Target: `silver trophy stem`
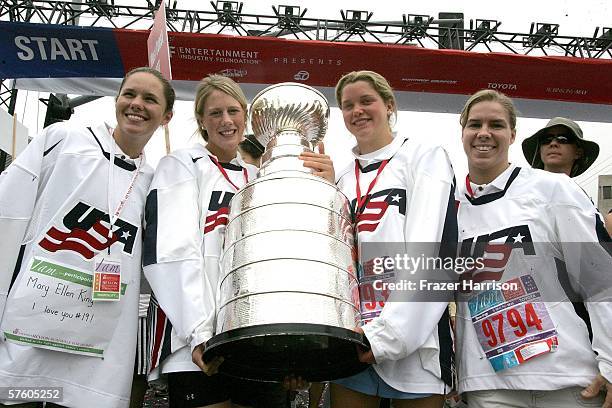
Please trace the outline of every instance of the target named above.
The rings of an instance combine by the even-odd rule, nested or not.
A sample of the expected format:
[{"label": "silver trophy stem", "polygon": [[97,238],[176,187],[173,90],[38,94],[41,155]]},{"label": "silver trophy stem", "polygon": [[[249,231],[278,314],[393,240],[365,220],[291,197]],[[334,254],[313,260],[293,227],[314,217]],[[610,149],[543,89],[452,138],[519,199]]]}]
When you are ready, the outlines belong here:
[{"label": "silver trophy stem", "polygon": [[303,161],[297,158],[300,154],[306,151],[312,151],[311,143],[301,134],[295,130],[283,130],[275,136],[271,138],[262,157],[262,164],[259,171],[258,176],[264,176],[279,171],[298,171],[311,174],[314,170],[303,166]]}]

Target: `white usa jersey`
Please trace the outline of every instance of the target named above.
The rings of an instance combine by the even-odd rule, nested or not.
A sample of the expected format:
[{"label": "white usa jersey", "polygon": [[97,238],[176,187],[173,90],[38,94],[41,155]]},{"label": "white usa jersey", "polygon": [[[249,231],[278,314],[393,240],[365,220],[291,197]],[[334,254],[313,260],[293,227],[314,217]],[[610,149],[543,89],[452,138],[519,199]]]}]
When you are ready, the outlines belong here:
[{"label": "white usa jersey", "polygon": [[[362,207],[355,227],[358,245],[362,248],[369,243],[404,243],[409,251],[412,243],[422,243],[457,242],[457,228],[454,204],[454,178],[450,162],[444,149],[439,146],[427,146],[395,135],[392,143],[374,152],[364,155],[358,155],[355,147],[354,153],[359,165],[356,171],[354,162],[345,170],[339,173],[338,186],[349,199],[353,210],[357,209],[357,177],[358,173]],[[451,382],[452,348],[446,302],[432,302],[391,301],[384,304],[381,313],[362,327],[371,345],[377,364],[373,366],[382,379],[394,388],[406,392],[444,394]],[[360,250],[360,264],[370,260],[364,258]],[[371,184],[378,173],[376,183]]]},{"label": "white usa jersey", "polygon": [[[476,281],[508,282],[526,275],[538,289],[545,307],[544,313],[554,326],[558,343],[551,351],[528,357],[523,363],[496,372],[488,360],[479,337],[478,323],[473,323],[467,299],[471,296],[470,292],[458,294],[457,327],[457,354],[459,385],[460,392],[497,389],[552,390],[576,386],[587,386],[600,371],[608,380],[612,380],[612,334],[610,330],[612,273],[609,244],[602,242],[608,239],[596,209],[581,189],[566,176],[529,168],[520,168],[512,165],[487,186],[475,190],[470,183],[457,190],[459,233],[462,255],[489,259],[482,268],[472,272],[470,277]],[[524,325],[508,313],[509,326],[504,323],[504,309],[500,308],[499,323],[486,332],[490,345],[515,333],[524,334]],[[573,293],[581,293],[585,298],[593,333],[592,343],[585,323],[578,315],[570,299],[575,300]]]},{"label": "white usa jersey", "polygon": [[157,368],[150,378],[157,378],[161,364],[161,372],[201,371],[192,361],[191,352],[195,346],[205,342],[213,335],[220,273],[219,259],[221,254],[230,201],[237,191],[256,175],[257,168],[245,163],[239,155],[232,162],[219,164],[234,185],[233,187],[215,163],[217,159],[204,147],[198,144],[191,148],[176,151],[162,159],[158,166],[147,198],[144,261],[144,272],[155,296],[154,305],[160,305],[153,312],[153,343],[151,352],[152,368]]},{"label": "white usa jersey", "polygon": [[[6,297],[7,281],[13,281],[13,287],[18,287],[33,255],[85,270],[91,270],[91,260],[95,254],[110,249],[115,254],[121,254],[122,282],[127,284],[127,290],[120,300],[121,310],[118,321],[103,359],[13,344],[0,338],[0,387],[63,387],[63,405],[70,407],[125,407],[129,406],[130,388],[133,374],[142,250],[142,225],[145,198],[153,173],[152,167],[142,164],[133,189],[113,228],[113,234],[109,239],[109,196],[108,186],[111,150],[117,152],[112,168],[114,180],[110,201],[113,212],[124,197],[137,170],[139,161],[123,157],[119,146],[110,147],[114,142],[109,127],[104,124],[90,128],[68,122],[50,126],[32,141],[25,150],[0,177],[0,225],[4,235],[0,250],[0,300]],[[4,316],[20,312],[12,307],[13,292],[9,292]]]}]

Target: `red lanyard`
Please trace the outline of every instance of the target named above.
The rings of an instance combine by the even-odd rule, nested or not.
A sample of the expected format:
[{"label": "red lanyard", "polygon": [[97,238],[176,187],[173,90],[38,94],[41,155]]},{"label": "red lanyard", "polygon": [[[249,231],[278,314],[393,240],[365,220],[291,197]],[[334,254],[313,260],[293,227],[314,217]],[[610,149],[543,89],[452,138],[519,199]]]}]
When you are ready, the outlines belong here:
[{"label": "red lanyard", "polygon": [[470,178],[469,180],[469,175],[470,174],[466,175],[465,184],[466,182],[466,189],[470,196],[473,197],[474,197],[474,193],[471,187]]},{"label": "red lanyard", "polygon": [[[141,165],[143,164],[144,158],[144,154],[141,152],[139,156],[139,162],[124,197],[120,201],[114,213],[111,212],[111,192],[114,191],[114,179],[115,151],[116,142],[111,131],[111,144],[109,154],[109,161],[108,186],[107,199],[109,215],[109,228],[108,237],[112,239],[114,224],[119,217],[129,197],[132,192],[140,172]],[[109,245],[108,250],[110,255],[110,247]]]},{"label": "red lanyard", "polygon": [[[134,175],[132,178],[124,197],[120,202],[118,206],[113,215],[114,215],[115,221],[119,217],[129,197],[133,190],[134,186],[139,174],[142,163],[144,160],[142,152],[139,157],[140,159]],[[112,166],[114,164],[114,160],[111,163]]]},{"label": "red lanyard", "polygon": [[[238,191],[240,188],[233,183],[225,170],[214,156],[210,155],[209,156],[210,158],[217,167],[226,180]],[[245,184],[248,183],[248,173],[246,168],[243,168],[243,175],[245,180]]]},{"label": "red lanyard", "polygon": [[360,216],[365,210],[365,206],[367,202],[370,193],[377,182],[379,176],[389,161],[390,160],[383,160],[379,168],[375,177],[370,183],[366,192],[362,199],[359,179],[360,177],[359,163],[357,159],[355,161],[356,192],[356,208],[355,213],[357,221]]}]

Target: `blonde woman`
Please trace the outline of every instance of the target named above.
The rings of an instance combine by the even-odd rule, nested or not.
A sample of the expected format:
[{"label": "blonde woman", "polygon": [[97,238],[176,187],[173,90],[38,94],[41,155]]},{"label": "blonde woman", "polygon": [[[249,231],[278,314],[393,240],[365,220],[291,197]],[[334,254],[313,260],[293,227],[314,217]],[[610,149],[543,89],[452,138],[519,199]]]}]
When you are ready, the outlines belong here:
[{"label": "blonde woman", "polygon": [[[336,85],[336,96],[346,127],[354,136],[357,144],[352,151],[355,159],[349,167],[338,173],[337,185],[352,202],[358,244],[362,247],[372,243],[383,249],[386,244],[401,243],[410,250],[413,243],[456,241],[456,218],[453,204],[454,188],[453,172],[446,152],[440,146],[426,146],[416,142],[407,135],[394,134],[390,123],[396,115],[396,101],[391,87],[384,77],[372,71],[356,71],[343,76]],[[359,359],[371,365],[368,369],[354,376],[333,382],[331,386],[332,407],[359,406],[377,408],[381,397],[393,399],[393,407],[441,407],[451,381],[451,338],[446,302],[411,301],[409,296],[402,300],[385,303],[375,302],[377,306],[367,313],[367,323],[357,330],[364,332],[371,345],[370,352],[360,351]],[[371,261],[360,252],[360,263],[364,265]]]}]

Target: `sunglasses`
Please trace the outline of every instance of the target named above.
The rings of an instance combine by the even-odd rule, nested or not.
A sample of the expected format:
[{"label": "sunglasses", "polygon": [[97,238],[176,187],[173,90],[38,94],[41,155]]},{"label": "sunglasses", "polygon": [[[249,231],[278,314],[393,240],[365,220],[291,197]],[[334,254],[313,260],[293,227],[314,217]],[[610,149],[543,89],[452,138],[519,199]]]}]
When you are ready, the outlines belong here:
[{"label": "sunglasses", "polygon": [[571,144],[576,142],[575,138],[567,135],[543,135],[539,140],[539,144],[542,145],[547,145],[554,141],[555,141],[560,144]]}]

